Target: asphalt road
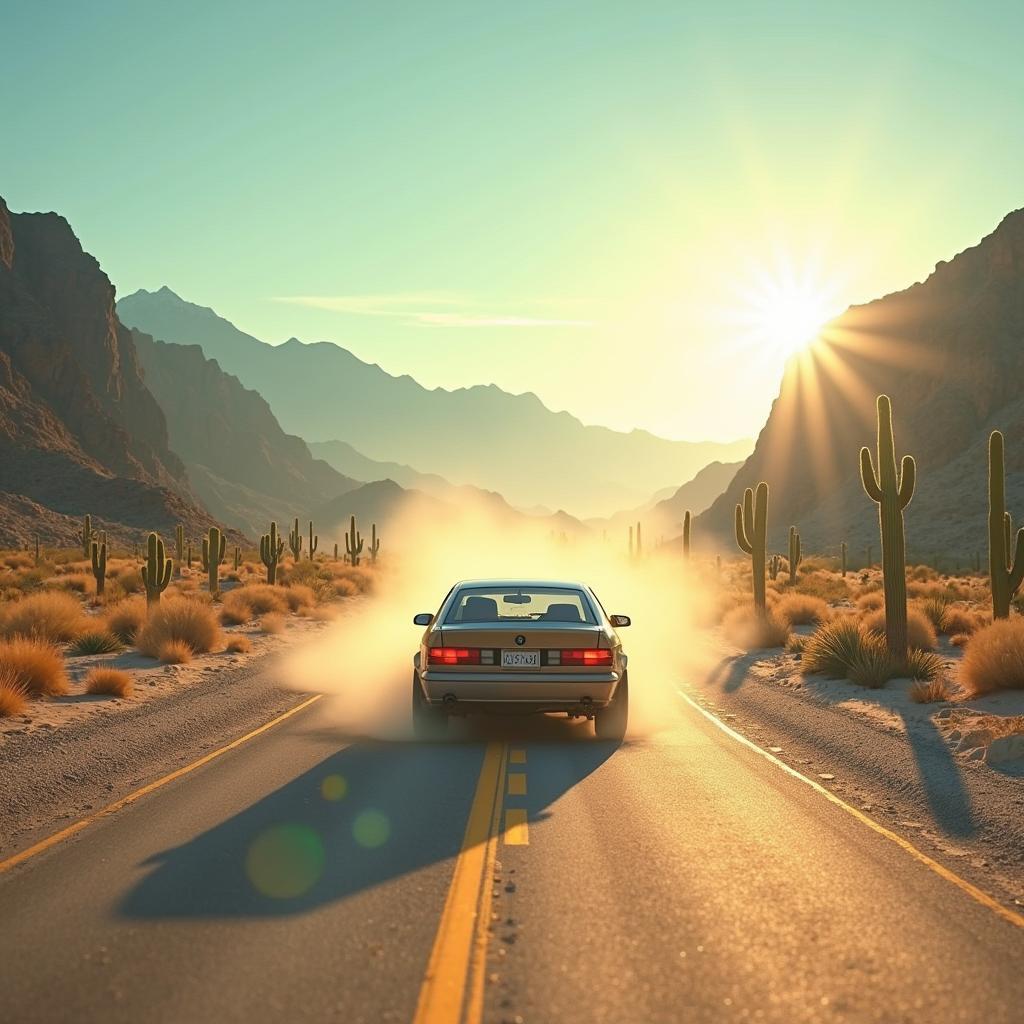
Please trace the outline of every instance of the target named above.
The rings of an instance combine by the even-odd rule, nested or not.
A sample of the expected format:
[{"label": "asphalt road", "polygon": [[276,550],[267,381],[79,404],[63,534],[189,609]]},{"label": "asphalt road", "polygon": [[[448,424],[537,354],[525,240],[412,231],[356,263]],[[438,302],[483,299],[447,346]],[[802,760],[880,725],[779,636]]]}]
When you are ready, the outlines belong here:
[{"label": "asphalt road", "polygon": [[1024,1017],[1024,931],[821,794],[733,739],[682,701],[666,732],[618,746],[593,740],[585,725],[558,719],[514,721],[463,728],[445,745],[345,743],[317,703],[0,875],[0,1020],[7,1022],[402,1021],[587,1022],[847,1021],[1019,1023]]}]

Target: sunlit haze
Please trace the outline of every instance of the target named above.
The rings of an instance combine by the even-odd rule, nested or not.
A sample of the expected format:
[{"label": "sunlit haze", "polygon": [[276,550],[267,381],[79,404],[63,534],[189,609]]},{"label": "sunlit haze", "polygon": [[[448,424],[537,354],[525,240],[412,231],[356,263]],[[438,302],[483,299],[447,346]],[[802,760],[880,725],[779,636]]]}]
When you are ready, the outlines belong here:
[{"label": "sunlit haze", "polygon": [[512,392],[530,391],[587,421],[688,439],[753,437],[763,424],[787,357],[844,307],[906,286],[989,231],[1018,201],[1024,143],[1016,125],[1024,73],[1017,51],[1024,13],[1012,6],[984,20],[967,4],[643,4],[403,4],[382,18],[377,5],[292,4],[285,19],[277,5],[113,4],[102,19],[86,5],[18,6],[8,20],[7,74],[29,84],[4,116],[3,192],[14,210],[58,210],[68,218],[122,294],[166,285],[267,341],[332,339],[391,372],[446,388],[493,382]]}]

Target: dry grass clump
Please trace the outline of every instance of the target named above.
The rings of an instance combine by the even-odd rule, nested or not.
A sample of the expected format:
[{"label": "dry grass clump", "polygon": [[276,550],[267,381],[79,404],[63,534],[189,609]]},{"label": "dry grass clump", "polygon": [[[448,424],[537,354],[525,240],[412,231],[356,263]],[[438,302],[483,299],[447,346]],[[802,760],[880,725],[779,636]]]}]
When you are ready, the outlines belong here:
[{"label": "dry grass clump", "polygon": [[12,717],[23,713],[27,704],[27,691],[11,668],[3,667],[0,670],[0,718]]},{"label": "dry grass clump", "polygon": [[944,670],[944,663],[938,655],[913,648],[908,651],[905,663],[901,668],[901,673],[915,680],[932,681],[939,679]]},{"label": "dry grass clump", "polygon": [[881,590],[875,590],[863,594],[856,599],[855,604],[856,608],[864,612],[875,611],[884,607],[884,596]]},{"label": "dry grass clump", "polygon": [[178,597],[163,601],[154,609],[136,636],[136,646],[141,653],[164,660],[162,652],[167,644],[179,642],[186,644],[191,653],[202,653],[210,651],[220,641],[220,632],[216,613],[209,605],[191,598]]},{"label": "dry grass clump", "polygon": [[[921,650],[932,650],[936,643],[936,634],[931,622],[920,610],[908,606],[907,619],[907,634],[909,647]],[[883,608],[877,611],[866,615],[862,621],[864,628],[871,632],[885,635],[885,613]]]},{"label": "dry grass clump", "polygon": [[909,697],[912,702],[921,704],[928,703],[943,702],[949,699],[949,691],[947,681],[940,679],[934,679],[929,681],[919,680],[914,681],[909,691]]},{"label": "dry grass clump", "polygon": [[823,572],[809,572],[805,570],[798,580],[793,589],[801,593],[819,598],[827,602],[837,602],[846,600],[849,596],[849,588],[846,582],[841,576]]},{"label": "dry grass clump", "polygon": [[972,634],[964,633],[958,633],[950,636],[949,641],[952,646],[962,648],[967,645],[971,638]]},{"label": "dry grass clump", "polygon": [[1024,619],[1016,617],[1008,619],[1000,619],[977,631],[966,648],[961,665],[959,681],[969,695],[975,696],[1006,689],[1024,689]]},{"label": "dry grass clump", "polygon": [[862,626],[852,618],[838,618],[819,627],[804,643],[801,670],[805,674],[819,674],[838,679],[847,678],[855,660],[864,648],[868,634]]},{"label": "dry grass clump", "polygon": [[193,650],[187,642],[183,640],[168,639],[161,643],[156,656],[162,662],[166,664],[185,664],[191,662],[193,655]]},{"label": "dry grass clump", "polygon": [[773,610],[777,617],[790,626],[818,624],[827,620],[831,614],[828,604],[819,597],[804,593],[791,592],[782,597],[774,606]]},{"label": "dry grass clump", "polygon": [[947,632],[945,625],[946,616],[951,602],[947,597],[930,596],[918,602],[916,607],[930,622],[935,632],[940,634]]},{"label": "dry grass clump", "polygon": [[246,595],[248,588],[239,588],[226,593],[222,599],[220,611],[220,622],[225,625],[241,625],[253,619],[253,610]]},{"label": "dry grass clump", "polygon": [[107,695],[125,698],[132,696],[134,686],[132,678],[127,672],[109,667],[99,667],[91,670],[85,678],[86,692],[93,695]]},{"label": "dry grass clump", "polygon": [[725,615],[722,622],[723,633],[730,642],[747,650],[762,648],[783,647],[787,642],[790,633],[788,625],[769,610],[763,616],[758,614],[752,605],[742,605],[734,608]]},{"label": "dry grass clump", "polygon": [[331,575],[335,578],[336,588],[338,581],[345,580],[349,581],[355,589],[355,593],[360,594],[368,593],[373,589],[375,582],[375,574],[373,570],[360,566],[352,566],[340,563],[329,563]]},{"label": "dry grass clump", "polygon": [[847,670],[847,677],[852,681],[867,688],[877,689],[882,687],[897,674],[896,667],[886,645],[884,638],[874,633],[864,633],[859,648],[854,651]]},{"label": "dry grass clump", "polygon": [[93,629],[79,636],[69,647],[68,652],[74,656],[83,656],[113,653],[122,650],[124,645],[120,638],[112,633],[102,629]]},{"label": "dry grass clump", "polygon": [[241,654],[248,653],[251,649],[252,645],[250,639],[245,636],[238,635],[230,638],[227,643],[225,649],[227,653],[237,653]]},{"label": "dry grass clump", "polygon": [[17,636],[0,642],[0,672],[11,675],[18,685],[32,696],[59,696],[68,693],[68,683],[63,658],[59,649],[44,639],[21,636]]},{"label": "dry grass clump", "polygon": [[82,573],[69,573],[55,577],[54,582],[56,588],[84,595],[95,593],[95,580],[91,573],[80,572]]},{"label": "dry grass clump", "polygon": [[284,612],[288,610],[288,601],[283,592],[285,588],[266,584],[255,584],[244,588],[239,591],[232,591],[232,594],[239,593],[251,610],[250,618],[257,615],[261,615],[271,612]]},{"label": "dry grass clump", "polygon": [[132,566],[121,569],[113,576],[113,580],[118,584],[123,593],[128,594],[142,593],[144,589],[144,584],[141,573],[138,567]]},{"label": "dry grass clump", "polygon": [[6,610],[0,623],[0,633],[6,637],[18,636],[35,637],[54,643],[73,641],[91,626],[80,602],[71,595],[57,591],[48,591],[29,595]]},{"label": "dry grass clump", "polygon": [[316,603],[316,597],[312,587],[302,584],[290,583],[283,591],[290,611],[294,613],[313,607]]},{"label": "dry grass clump", "polygon": [[107,607],[103,620],[108,631],[125,643],[134,643],[136,637],[147,617],[147,608],[144,598],[133,597],[118,602]]},{"label": "dry grass clump", "polygon": [[4,565],[13,570],[33,567],[34,563],[34,557],[24,552],[14,552],[4,556],[3,561]]},{"label": "dry grass clump", "polygon": [[284,632],[285,628],[285,620],[283,615],[279,613],[274,612],[263,615],[260,621],[260,628],[263,633],[272,634],[279,634]]},{"label": "dry grass clump", "polygon": [[956,605],[949,605],[945,611],[942,622],[942,631],[952,637],[958,635],[970,635],[986,624],[986,616],[979,611]]}]

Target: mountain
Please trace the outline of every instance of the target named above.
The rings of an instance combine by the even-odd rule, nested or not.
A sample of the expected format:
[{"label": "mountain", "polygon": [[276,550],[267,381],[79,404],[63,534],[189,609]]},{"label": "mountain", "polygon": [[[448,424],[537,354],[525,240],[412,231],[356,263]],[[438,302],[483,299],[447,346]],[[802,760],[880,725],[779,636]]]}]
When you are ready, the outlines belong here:
[{"label": "mountain", "polygon": [[812,348],[789,361],[777,400],[751,454],[726,491],[697,522],[694,535],[713,535],[723,550],[734,550],[732,519],[743,489],[766,479],[770,488],[770,545],[781,550],[790,523],[798,524],[806,551],[835,551],[844,539],[857,565],[867,544],[879,555],[877,509],[861,488],[857,455],[862,444],[875,451],[875,397],[882,392],[892,397],[897,454],[913,454],[918,464],[916,493],[906,512],[908,555],[919,562],[941,556],[948,566],[973,563],[974,553],[986,549],[987,483],[987,434],[997,426],[1006,434],[1008,503],[1020,516],[1024,502],[1024,265],[1024,209],[1008,215],[991,235],[948,262],[940,262],[924,282],[848,310],[828,325]]},{"label": "mountain", "polygon": [[677,488],[659,492],[645,504],[601,520],[588,520],[588,524],[596,529],[619,531],[625,535],[626,529],[639,521],[651,539],[664,535],[675,538],[680,536],[680,525],[687,509],[695,516],[704,511],[724,492],[743,463],[738,462],[724,463],[716,461],[703,468],[693,479]]},{"label": "mountain", "polygon": [[651,493],[689,478],[710,461],[742,459],[751,449],[748,440],[728,443],[669,441],[639,430],[625,433],[583,424],[570,414],[550,411],[532,392],[514,396],[492,385],[453,390],[427,389],[408,376],[394,377],[332,342],[306,344],[294,338],[274,347],[242,332],[209,309],[190,304],[165,287],[156,292],[140,291],[119,301],[118,312],[125,322],[165,341],[200,344],[206,355],[266,398],[284,428],[311,441],[346,440],[371,459],[400,463],[449,480],[503,493],[513,505],[572,509],[593,515],[610,513],[626,504],[638,504]]},{"label": "mountain", "polygon": [[54,213],[12,214],[0,198],[0,492],[10,516],[0,519],[0,545],[24,545],[38,532],[44,544],[62,544],[67,538],[70,520],[91,512],[96,525],[121,543],[136,540],[148,529],[168,530],[180,520],[196,533],[213,521],[194,499],[182,461],[170,450],[164,414],[143,380],[133,339],[115,315],[113,287],[95,259],[84,251],[66,220]]},{"label": "mountain", "polygon": [[443,498],[450,495],[455,486],[439,475],[421,473],[413,468],[402,464],[371,459],[358,451],[349,442],[336,441],[310,442],[307,447],[315,457],[322,459],[339,472],[359,481],[368,482],[383,480],[391,480],[404,488],[416,489],[433,496]]},{"label": "mountain", "polygon": [[223,370],[196,345],[185,346],[159,341],[133,330],[133,338],[147,384],[166,414],[171,446],[184,460],[195,491],[214,516],[254,537],[265,531],[271,518],[286,523],[293,515],[306,516],[316,507],[357,487],[359,482],[341,474],[324,461],[313,458],[303,439],[284,433],[266,401]]}]

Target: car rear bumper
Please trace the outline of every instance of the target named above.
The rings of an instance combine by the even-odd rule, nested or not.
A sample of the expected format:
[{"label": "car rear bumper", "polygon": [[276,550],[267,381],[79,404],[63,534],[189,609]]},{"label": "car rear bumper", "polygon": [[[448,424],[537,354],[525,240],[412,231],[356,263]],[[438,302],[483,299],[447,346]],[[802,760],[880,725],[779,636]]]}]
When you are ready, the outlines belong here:
[{"label": "car rear bumper", "polygon": [[601,708],[610,703],[619,680],[618,672],[574,672],[571,677],[566,674],[516,673],[507,672],[474,677],[465,673],[432,670],[421,674],[420,678],[425,697],[431,704],[446,705],[453,711],[509,712],[550,711],[577,711],[588,708]]}]

